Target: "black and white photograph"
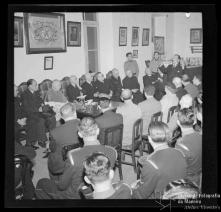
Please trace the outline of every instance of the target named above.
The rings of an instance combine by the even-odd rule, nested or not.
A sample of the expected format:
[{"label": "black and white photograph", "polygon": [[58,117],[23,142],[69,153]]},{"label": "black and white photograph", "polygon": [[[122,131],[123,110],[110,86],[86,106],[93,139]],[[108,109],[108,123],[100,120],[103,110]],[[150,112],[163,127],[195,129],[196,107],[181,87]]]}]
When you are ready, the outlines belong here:
[{"label": "black and white photograph", "polygon": [[[26,7],[9,6],[9,15],[8,24],[9,32],[7,66],[7,90],[5,176],[5,203],[7,207],[43,207],[49,205],[53,207],[76,207],[107,206],[150,207],[162,210],[166,208],[173,211],[177,208],[186,209],[186,205],[198,209],[206,209],[207,205],[218,210],[221,206],[216,202],[220,196],[217,187],[218,171],[217,160],[216,91],[216,74],[217,22],[215,18],[215,7],[207,5],[182,7],[162,5],[150,7],[150,5],[97,5],[75,6],[33,5]],[[23,35],[21,28],[24,29],[25,38],[22,45]],[[96,202],[92,199],[103,200]],[[38,13],[29,11],[43,11]],[[113,199],[120,199],[116,203]],[[210,199],[208,195],[214,195]]]}]

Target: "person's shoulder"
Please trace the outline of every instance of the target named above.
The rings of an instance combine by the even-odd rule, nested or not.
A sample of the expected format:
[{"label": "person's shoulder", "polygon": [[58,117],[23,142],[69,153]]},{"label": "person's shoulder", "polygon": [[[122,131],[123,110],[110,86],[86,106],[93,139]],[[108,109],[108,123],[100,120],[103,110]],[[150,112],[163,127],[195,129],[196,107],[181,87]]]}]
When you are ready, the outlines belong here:
[{"label": "person's shoulder", "polygon": [[119,181],[121,182],[114,183],[112,184],[115,190],[115,193],[110,197],[108,198],[113,199],[131,199],[132,195],[132,191],[131,187],[127,184],[123,182]]}]

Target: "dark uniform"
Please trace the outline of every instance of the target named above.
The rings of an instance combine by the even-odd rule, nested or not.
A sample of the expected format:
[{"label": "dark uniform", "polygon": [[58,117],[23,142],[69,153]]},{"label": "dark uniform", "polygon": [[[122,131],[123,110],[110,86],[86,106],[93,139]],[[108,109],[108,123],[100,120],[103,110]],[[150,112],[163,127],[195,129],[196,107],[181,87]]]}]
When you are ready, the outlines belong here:
[{"label": "dark uniform", "polygon": [[116,78],[112,76],[109,80],[110,86],[111,91],[112,89],[113,94],[111,100],[117,102],[122,102],[121,97],[120,99],[122,90],[122,85],[120,77],[119,76],[117,80]]},{"label": "dark uniform", "polygon": [[[110,89],[110,85],[109,80],[105,79],[104,82],[101,82],[97,80],[93,83],[94,88],[94,92],[97,93],[97,92],[101,94],[101,93],[109,95],[111,91]],[[95,101],[99,101],[99,97],[97,97],[96,99],[95,97]]]},{"label": "dark uniform", "polygon": [[74,100],[77,100],[77,97],[80,96],[80,88],[79,90],[78,86],[74,86],[71,84],[69,84],[66,89],[66,93],[67,95],[68,101],[73,103]]},{"label": "dark uniform", "polygon": [[85,100],[95,99],[94,98],[94,94],[95,92],[94,87],[93,85],[88,83],[89,82],[84,82],[81,87],[82,87],[82,91],[83,95],[86,95]]}]

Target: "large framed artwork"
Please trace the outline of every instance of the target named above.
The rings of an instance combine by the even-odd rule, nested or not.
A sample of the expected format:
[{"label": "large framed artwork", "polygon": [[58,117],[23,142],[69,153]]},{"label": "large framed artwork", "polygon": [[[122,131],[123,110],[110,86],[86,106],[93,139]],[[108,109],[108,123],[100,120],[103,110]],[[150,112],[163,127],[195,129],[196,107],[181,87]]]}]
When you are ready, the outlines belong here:
[{"label": "large framed artwork", "polygon": [[202,29],[200,28],[194,28],[190,29],[190,42],[191,44],[195,44],[198,43],[198,44],[202,43]]},{"label": "large framed artwork", "polygon": [[14,17],[14,47],[23,47],[23,18],[21,17],[16,17],[18,16]]},{"label": "large framed artwork", "polygon": [[144,28],[143,30],[142,39],[142,46],[148,46],[149,44],[149,34],[150,30],[148,28]]},{"label": "large framed artwork", "polygon": [[130,45],[134,46],[138,46],[139,42],[139,27],[132,27],[132,44]]},{"label": "large framed artwork", "polygon": [[160,54],[164,54],[164,37],[158,36],[154,36],[154,51],[156,51],[160,53]]},{"label": "large framed artwork", "polygon": [[81,23],[79,22],[74,22],[68,21],[67,24],[67,46],[81,46]]},{"label": "large framed artwork", "polygon": [[26,41],[26,53],[29,54],[47,53],[66,52],[66,48],[65,27],[65,18],[64,14],[54,13],[24,13],[24,22]]},{"label": "large framed artwork", "polygon": [[126,46],[127,44],[127,27],[120,27],[119,30],[119,46]]}]

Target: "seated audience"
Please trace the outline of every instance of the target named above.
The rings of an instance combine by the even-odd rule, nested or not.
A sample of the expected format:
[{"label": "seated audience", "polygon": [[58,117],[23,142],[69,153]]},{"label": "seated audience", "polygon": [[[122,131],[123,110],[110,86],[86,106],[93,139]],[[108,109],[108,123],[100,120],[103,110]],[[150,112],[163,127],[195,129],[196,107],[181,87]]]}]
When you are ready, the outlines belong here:
[{"label": "seated audience", "polygon": [[97,72],[95,75],[96,80],[95,81],[93,84],[94,88],[94,97],[98,98],[97,99],[98,102],[100,97],[105,97],[110,99],[112,95],[112,90],[111,92],[110,87],[109,80],[105,79],[104,80],[104,76],[101,72]]},{"label": "seated audience", "polygon": [[111,99],[112,101],[117,102],[122,102],[121,97],[122,86],[121,79],[119,75],[119,72],[115,67],[112,71],[112,76],[109,81],[110,83],[110,89],[111,89],[113,93]]},{"label": "seated audience", "polygon": [[18,88],[15,84],[14,87],[14,124],[15,140],[18,141],[20,136],[20,131],[24,129],[25,129],[26,121],[27,117],[26,119],[24,112],[22,110],[21,104],[21,100],[19,96],[18,98]]},{"label": "seated audience", "polygon": [[133,95],[133,100],[132,100],[134,104],[137,104],[143,101],[144,99],[142,93],[140,91],[140,85],[138,81],[137,77],[133,76],[133,74],[131,70],[126,70],[126,76],[122,81],[123,87],[124,89],[128,89],[132,91]]},{"label": "seated audience", "polygon": [[172,106],[177,106],[178,104],[178,99],[175,92],[176,90],[175,86],[170,82],[167,82],[167,84],[165,88],[166,95],[164,95],[160,101],[161,103],[162,111],[163,115],[162,120],[164,123],[167,123],[168,111]]},{"label": "seated audience", "polygon": [[122,146],[124,147],[128,146],[130,147],[132,143],[132,136],[133,126],[136,120],[140,118],[142,118],[142,113],[140,107],[139,107],[132,102],[133,95],[131,90],[125,89],[124,91],[123,89],[121,96],[124,102],[124,104],[123,104],[117,108],[116,113],[118,113],[122,115],[123,117],[123,126],[124,124],[123,131],[123,137]]},{"label": "seated audience", "polygon": [[79,86],[77,77],[74,75],[70,77],[70,84],[68,86],[66,91],[67,95],[68,101],[72,103],[76,100],[77,100],[77,97],[79,97],[81,93],[81,87]]},{"label": "seated audience", "polygon": [[137,77],[138,77],[139,73],[139,68],[136,60],[134,60],[131,52],[129,52],[126,54],[127,60],[124,64],[124,67],[125,75],[127,70],[131,70],[133,75]]},{"label": "seated audience", "polygon": [[200,74],[198,74],[194,76],[193,81],[193,83],[196,87],[197,85],[197,87],[200,93],[201,91],[202,93],[202,75]]},{"label": "seated audience", "polygon": [[157,101],[154,97],[155,91],[155,87],[150,85],[150,86],[144,88],[144,89],[146,100],[138,104],[138,105],[141,109],[143,121],[143,133],[144,135],[148,133],[148,128],[151,121],[151,117],[153,114],[161,111],[161,105],[160,101]]},{"label": "seated audience", "polygon": [[117,126],[121,124],[123,124],[123,118],[121,114],[118,114],[112,111],[112,107],[110,105],[110,101],[108,98],[102,97],[99,102],[100,107],[103,113],[102,115],[95,119],[95,120],[99,127],[100,131],[99,140],[101,144],[104,144],[104,130],[111,127]]},{"label": "seated audience", "polygon": [[53,178],[53,174],[54,175],[62,174],[64,167],[65,161],[64,163],[62,152],[62,148],[65,146],[76,145],[76,147],[79,147],[78,131],[78,127],[80,122],[77,118],[76,115],[76,111],[74,105],[70,103],[68,103],[63,106],[62,106],[60,110],[61,115],[62,119],[66,122],[64,124],[57,127],[50,132],[50,142],[49,146],[51,153],[49,154],[48,161],[48,168],[52,178]]},{"label": "seated audience", "polygon": [[172,82],[172,79],[175,77],[180,77],[180,79],[185,72],[185,68],[184,63],[181,62],[181,57],[177,54],[175,54],[173,58],[172,64],[171,64],[166,67],[165,67],[163,63],[159,68],[160,73],[166,75],[166,81],[168,82]]},{"label": "seated audience", "polygon": [[92,185],[92,186],[94,190],[92,194],[90,196],[94,199],[131,199],[132,195],[132,191],[129,185],[126,184],[122,182],[115,183],[111,183],[114,177],[114,171],[111,167],[111,163],[110,160],[105,154],[101,153],[93,153],[92,155],[88,157],[84,163],[85,176],[84,178],[87,183]]},{"label": "seated audience", "polygon": [[184,88],[187,92],[188,93],[192,96],[193,99],[197,97],[199,93],[199,91],[197,87],[193,84],[191,83],[188,75],[186,74],[184,74],[182,78],[182,81]]},{"label": "seated audience", "polygon": [[67,102],[67,99],[61,91],[61,84],[59,80],[54,80],[52,83],[52,88],[47,91],[46,95],[44,100],[47,102]]},{"label": "seated audience", "polygon": [[93,100],[94,98],[94,86],[93,88],[92,81],[93,79],[90,73],[87,73],[85,74],[86,80],[82,85],[81,84],[82,90],[83,95],[86,95],[85,100]]},{"label": "seated audience", "polygon": [[181,129],[182,133],[182,138],[176,142],[176,148],[181,150],[185,155],[187,163],[187,177],[190,181],[195,182],[199,187],[200,183],[200,177],[202,170],[202,135],[194,130],[193,128],[194,118],[194,113],[192,109],[188,108],[184,108],[178,112],[178,123]]},{"label": "seated audience", "polygon": [[144,87],[146,87],[150,85],[154,85],[158,80],[159,75],[156,71],[156,74],[155,72],[151,72],[150,68],[146,68],[145,71],[145,75],[143,77],[143,83]]},{"label": "seated audience", "polygon": [[117,157],[117,153],[115,149],[109,146],[101,145],[97,138],[99,134],[99,130],[98,126],[95,122],[95,120],[89,117],[84,117],[81,121],[78,132],[79,136],[83,138],[84,144],[84,148],[75,149],[68,152],[68,158],[65,163],[64,173],[60,176],[58,181],[54,181],[47,179],[40,179],[36,187],[36,195],[38,199],[79,199],[80,197],[78,191],[79,187],[83,182],[83,163],[89,155],[95,152],[100,152],[105,154],[109,159],[111,164],[111,168],[115,167],[115,162]]},{"label": "seated audience", "polygon": [[197,199],[199,196],[199,192],[200,194],[199,188],[192,182],[186,179],[181,179],[169,183],[164,190],[164,192],[162,198],[163,199]]},{"label": "seated audience", "polygon": [[176,96],[178,97],[179,101],[182,97],[183,96],[188,93],[187,92],[184,88],[183,89],[182,82],[181,78],[177,77],[175,77],[174,79],[173,77],[172,83],[175,85],[176,89]]},{"label": "seated audience", "polygon": [[46,141],[48,140],[46,134],[46,121],[48,125],[49,130],[55,128],[56,124],[55,116],[53,119],[48,120],[43,116],[42,115],[42,106],[44,105],[43,101],[40,97],[38,90],[37,82],[33,79],[29,79],[27,83],[28,88],[22,95],[22,107],[26,117],[27,117],[27,134],[26,145],[28,146],[32,146],[34,149],[39,148],[33,145],[38,141],[38,144],[43,147],[46,147]]},{"label": "seated audience", "polygon": [[161,122],[152,122],[149,126],[149,141],[154,148],[154,152],[147,156],[143,156],[139,158],[139,162],[141,165],[141,177],[139,186],[133,190],[133,197],[136,199],[160,198],[163,191],[167,184],[172,181],[184,178],[186,177],[186,167],[187,167],[184,155],[181,151],[174,148],[170,148],[167,143],[171,136],[168,127],[165,123]]}]

